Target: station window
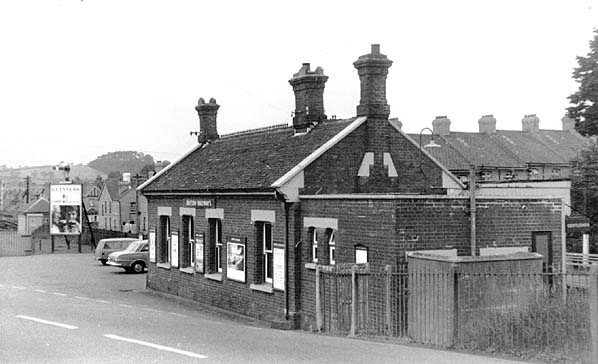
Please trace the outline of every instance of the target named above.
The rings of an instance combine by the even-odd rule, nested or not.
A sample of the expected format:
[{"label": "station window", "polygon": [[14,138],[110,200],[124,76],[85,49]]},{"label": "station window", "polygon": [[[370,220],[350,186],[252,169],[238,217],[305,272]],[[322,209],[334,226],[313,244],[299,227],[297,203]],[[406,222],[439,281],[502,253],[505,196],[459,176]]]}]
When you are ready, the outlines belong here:
[{"label": "station window", "polygon": [[208,220],[209,222],[210,235],[209,238],[210,250],[211,252],[209,262],[210,273],[222,273],[222,261],[223,247],[221,235],[222,233],[222,225],[220,219],[212,219],[212,218]]},{"label": "station window", "polygon": [[333,230],[329,229],[328,233],[329,237],[328,243],[329,253],[329,261],[331,265],[335,265],[336,261],[336,252],[335,235]]},{"label": "station window", "polygon": [[159,220],[158,243],[158,263],[168,263],[171,261],[170,252],[170,216],[160,216]]},{"label": "station window", "polygon": [[193,241],[194,233],[194,217],[187,215],[182,215],[182,238],[181,261],[181,268],[188,268],[194,266],[194,239]]},{"label": "station window", "polygon": [[317,263],[318,261],[318,245],[317,232],[316,228],[310,228],[309,230],[309,234],[311,242],[311,252],[312,262]]}]

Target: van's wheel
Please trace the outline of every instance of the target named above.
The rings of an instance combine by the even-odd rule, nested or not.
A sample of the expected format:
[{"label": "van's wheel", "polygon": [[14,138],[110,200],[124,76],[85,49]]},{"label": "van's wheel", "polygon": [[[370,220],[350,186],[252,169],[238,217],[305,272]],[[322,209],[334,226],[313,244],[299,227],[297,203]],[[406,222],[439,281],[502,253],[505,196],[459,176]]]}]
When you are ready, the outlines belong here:
[{"label": "van's wheel", "polygon": [[107,259],[101,259],[100,261],[102,265],[105,265],[103,266],[107,265]]},{"label": "van's wheel", "polygon": [[143,272],[145,267],[143,263],[141,262],[135,262],[131,267],[131,271],[134,273],[141,273]]}]

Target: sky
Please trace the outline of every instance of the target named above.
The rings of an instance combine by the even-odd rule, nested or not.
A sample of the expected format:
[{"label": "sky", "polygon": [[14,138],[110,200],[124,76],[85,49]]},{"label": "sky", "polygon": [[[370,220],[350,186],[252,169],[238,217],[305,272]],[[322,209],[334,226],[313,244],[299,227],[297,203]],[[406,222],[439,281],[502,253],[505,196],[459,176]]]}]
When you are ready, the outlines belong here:
[{"label": "sky", "polygon": [[576,56],[586,56],[598,21],[598,0],[406,1],[292,1],[75,0],[1,0],[0,13],[0,164],[8,167],[54,165],[60,163],[85,164],[106,153],[128,149],[152,155],[155,160],[175,160],[198,143],[191,131],[199,131],[199,119],[194,108],[199,98],[215,98],[218,104],[218,132],[222,134],[291,122],[295,96],[288,81],[306,61],[312,69],[321,66],[328,78],[324,95],[326,115],[344,118],[355,116],[359,98],[359,79],[353,61],[370,52],[371,44],[380,44],[381,52],[394,62],[387,77],[387,100],[393,117],[400,119],[406,132],[419,133],[441,114],[451,119],[451,130],[476,132],[480,116],[493,113],[501,130],[521,130],[521,119],[527,114],[537,114],[542,129],[559,129],[569,103],[567,97],[579,88],[571,73],[577,65]]}]

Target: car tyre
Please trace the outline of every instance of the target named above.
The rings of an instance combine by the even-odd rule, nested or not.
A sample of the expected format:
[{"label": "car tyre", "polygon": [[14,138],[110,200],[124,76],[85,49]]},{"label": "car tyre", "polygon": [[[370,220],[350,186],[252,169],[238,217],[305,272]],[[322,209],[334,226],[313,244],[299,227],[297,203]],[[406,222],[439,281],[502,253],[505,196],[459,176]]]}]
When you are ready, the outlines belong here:
[{"label": "car tyre", "polygon": [[100,259],[101,264],[105,266],[106,264],[107,266],[107,259]]},{"label": "car tyre", "polygon": [[136,273],[141,273],[143,272],[145,267],[143,263],[144,262],[134,262],[131,267],[131,272]]}]

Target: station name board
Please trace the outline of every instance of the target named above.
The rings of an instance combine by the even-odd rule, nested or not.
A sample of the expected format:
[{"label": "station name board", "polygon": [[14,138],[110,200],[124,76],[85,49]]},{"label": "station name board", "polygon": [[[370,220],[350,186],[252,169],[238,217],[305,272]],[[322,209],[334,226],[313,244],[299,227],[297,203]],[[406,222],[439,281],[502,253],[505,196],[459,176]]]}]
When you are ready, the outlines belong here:
[{"label": "station name board", "polygon": [[185,202],[185,206],[190,207],[205,207],[203,208],[212,207],[213,205],[213,201],[211,200],[195,200],[187,199]]}]

